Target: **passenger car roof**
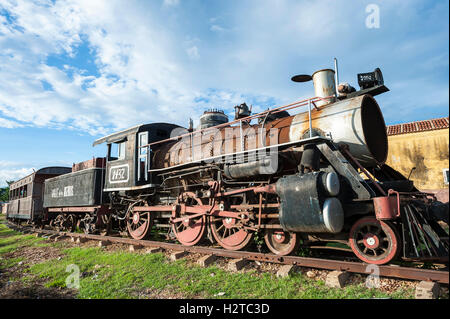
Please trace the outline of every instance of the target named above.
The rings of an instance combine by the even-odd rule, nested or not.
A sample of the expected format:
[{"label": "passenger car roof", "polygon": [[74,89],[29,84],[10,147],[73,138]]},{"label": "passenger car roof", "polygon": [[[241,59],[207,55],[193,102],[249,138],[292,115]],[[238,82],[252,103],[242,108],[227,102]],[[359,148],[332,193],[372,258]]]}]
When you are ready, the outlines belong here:
[{"label": "passenger car roof", "polygon": [[10,188],[11,190],[19,187],[34,181],[34,177],[37,175],[58,175],[70,173],[73,169],[70,167],[52,166],[50,167],[45,167],[38,170],[18,180],[11,183]]}]

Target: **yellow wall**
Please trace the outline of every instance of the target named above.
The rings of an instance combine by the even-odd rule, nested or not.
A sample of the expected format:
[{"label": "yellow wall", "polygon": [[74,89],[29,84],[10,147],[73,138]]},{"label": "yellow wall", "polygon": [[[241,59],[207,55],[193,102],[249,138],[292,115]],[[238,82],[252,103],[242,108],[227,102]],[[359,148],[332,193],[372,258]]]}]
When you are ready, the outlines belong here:
[{"label": "yellow wall", "polygon": [[418,189],[439,189],[448,188],[448,184],[444,183],[443,169],[449,168],[449,129],[444,129],[388,136],[389,147],[387,164],[399,171],[404,175],[408,177],[412,167],[416,167],[411,176],[411,178]]}]

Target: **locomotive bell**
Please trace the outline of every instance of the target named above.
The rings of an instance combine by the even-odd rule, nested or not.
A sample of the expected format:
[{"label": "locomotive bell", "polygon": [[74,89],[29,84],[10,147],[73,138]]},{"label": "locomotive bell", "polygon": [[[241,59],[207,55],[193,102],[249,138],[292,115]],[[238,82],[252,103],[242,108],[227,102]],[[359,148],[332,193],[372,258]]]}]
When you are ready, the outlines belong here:
[{"label": "locomotive bell", "polygon": [[247,117],[251,115],[251,106],[250,108],[245,104],[247,103],[243,103],[240,105],[238,105],[234,107],[235,109],[235,120],[239,120],[238,119]]}]

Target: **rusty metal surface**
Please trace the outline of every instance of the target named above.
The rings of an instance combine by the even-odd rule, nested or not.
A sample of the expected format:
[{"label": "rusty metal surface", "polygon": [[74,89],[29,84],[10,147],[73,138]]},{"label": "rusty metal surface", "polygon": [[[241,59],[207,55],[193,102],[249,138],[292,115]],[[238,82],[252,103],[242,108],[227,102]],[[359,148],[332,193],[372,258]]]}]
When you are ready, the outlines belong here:
[{"label": "rusty metal surface", "polygon": [[[354,273],[371,274],[373,269],[367,264],[359,262],[340,261],[327,259],[303,257],[291,256],[283,256],[253,252],[239,251],[232,251],[221,249],[197,246],[193,246],[189,247],[171,243],[142,240],[135,240],[128,238],[72,233],[60,232],[48,230],[32,229],[34,232],[84,238],[93,240],[114,242],[147,247],[159,247],[171,250],[193,252],[231,258],[244,258],[250,260],[283,264],[290,264],[299,266],[331,270],[337,270],[346,271]],[[379,270],[380,276],[404,279],[433,281],[448,285],[449,283],[449,273],[447,269],[443,271],[413,268],[384,265],[380,265]]]},{"label": "rusty metal surface", "polygon": [[101,157],[97,158],[93,157],[92,159],[88,160],[78,163],[74,163],[72,166],[72,172],[74,172],[90,168],[105,168],[106,164],[106,157]]},{"label": "rusty metal surface", "polygon": [[[267,145],[266,147],[260,148],[255,150],[238,152],[233,154],[224,154],[207,158],[202,159],[198,159],[192,162],[187,162],[183,164],[179,164],[174,166],[165,166],[161,168],[155,168],[148,171],[151,172],[156,172],[171,171],[176,168],[187,167],[192,164],[197,164],[202,163],[203,166],[208,161],[225,160],[225,162],[228,155],[233,156],[240,156],[245,155],[251,152],[260,151],[266,151],[272,147]],[[330,142],[331,140],[329,138],[318,136],[314,136],[314,137],[286,143],[276,145],[283,153],[287,148],[294,147],[300,147],[305,144],[312,143]],[[164,154],[163,155],[158,158],[163,158]]]},{"label": "rusty metal surface", "polygon": [[47,211],[50,212],[93,212],[102,207],[106,208],[106,206],[102,206],[98,205],[100,206],[93,206],[85,207],[87,206],[81,207],[60,207],[48,208]]},{"label": "rusty metal surface", "polygon": [[400,210],[399,205],[400,207],[399,196],[397,192],[397,197],[391,196],[387,196],[377,197],[373,198],[374,207],[376,218],[380,220],[385,220],[394,219],[400,216]]},{"label": "rusty metal surface", "polygon": [[[339,145],[343,143],[347,144],[352,155],[362,163],[367,166],[372,166],[385,161],[387,157],[387,136],[383,116],[376,101],[368,95],[364,95],[324,106],[318,109],[313,109],[311,113],[312,119],[312,128],[313,134],[317,134],[323,136],[330,135],[334,142]],[[290,132],[290,141],[297,140],[305,137],[309,132],[309,116],[307,111],[296,115],[292,121]]]},{"label": "rusty metal surface", "polygon": [[[266,146],[301,140],[308,137],[310,129],[309,111],[268,122],[263,120],[261,124],[253,125],[248,124],[252,118],[235,121],[204,130],[196,131],[183,137],[180,141],[169,143],[170,147],[162,145],[157,145],[152,167],[156,168],[170,167],[213,157],[218,155],[231,154],[241,151],[253,150]],[[353,156],[365,165],[369,166],[384,162],[387,156],[387,138],[383,116],[376,101],[368,95],[364,95],[327,105],[319,108],[315,107],[311,112],[311,118],[312,136],[331,137],[336,144],[346,143]],[[279,112],[275,108],[272,112]]]},{"label": "rusty metal surface", "polygon": [[[230,125],[237,124],[242,121],[243,122],[250,122],[251,120],[261,118],[265,116],[269,113],[273,114],[276,113],[285,111],[307,105],[309,101],[316,102],[324,98],[316,97],[315,98],[302,100],[275,108],[270,110],[255,114],[223,124],[216,126],[215,129],[218,129],[230,126]],[[183,138],[190,137],[193,133],[186,133],[158,141],[149,143],[149,144],[143,146],[157,147],[168,142],[174,142],[178,141]],[[208,129],[204,129],[200,130],[196,130],[195,133],[204,133],[210,130]]]},{"label": "rusty metal surface", "polygon": [[266,146],[279,144],[289,142],[289,127],[293,117],[287,117],[266,123],[264,126],[258,124],[250,125],[246,122],[242,122],[242,129],[239,125],[222,128],[213,128],[206,131],[192,132],[192,138],[185,138],[178,142],[167,145],[163,145],[155,151],[152,167],[155,168],[169,167],[209,158],[220,155],[231,154],[241,151],[254,150]]},{"label": "rusty metal surface", "polygon": [[[315,96],[323,97],[327,97],[335,95],[336,90],[335,75],[335,71],[330,69],[322,69],[324,70],[319,70],[313,73],[312,76],[315,93]],[[334,102],[335,98],[333,97],[326,100],[318,101],[315,105],[320,106],[333,102]]]},{"label": "rusty metal surface", "polygon": [[[156,169],[166,167],[170,167],[203,159],[208,159],[218,154],[222,154],[235,153],[244,150],[253,150],[259,147],[269,145],[274,145],[274,141],[280,144],[289,142],[289,134],[293,116],[285,116],[272,121],[266,120],[269,115],[276,114],[278,115],[288,110],[308,105],[308,100],[303,100],[267,111],[249,116],[238,120],[216,126],[212,128],[199,130],[189,133],[147,145],[155,151],[152,167]],[[260,124],[252,125],[249,124],[252,119],[261,119]],[[317,97],[311,101],[317,103],[325,98]]]}]

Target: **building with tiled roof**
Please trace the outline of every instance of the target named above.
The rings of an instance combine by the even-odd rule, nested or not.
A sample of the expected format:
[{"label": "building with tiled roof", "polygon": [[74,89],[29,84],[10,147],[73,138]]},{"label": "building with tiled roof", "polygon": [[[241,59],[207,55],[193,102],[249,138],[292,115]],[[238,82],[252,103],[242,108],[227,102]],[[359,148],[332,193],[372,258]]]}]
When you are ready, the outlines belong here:
[{"label": "building with tiled roof", "polygon": [[406,176],[413,180],[415,185],[421,190],[435,193],[440,201],[448,202],[449,196],[449,117],[440,118],[392,125],[386,127],[388,138],[389,148],[387,164],[399,171]]},{"label": "building with tiled roof", "polygon": [[405,123],[387,126],[387,132],[388,136],[393,135],[427,131],[449,128],[449,117],[444,117],[442,118],[432,119],[428,120],[418,121],[409,123]]}]

